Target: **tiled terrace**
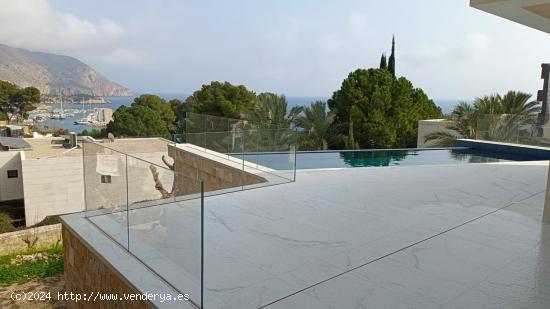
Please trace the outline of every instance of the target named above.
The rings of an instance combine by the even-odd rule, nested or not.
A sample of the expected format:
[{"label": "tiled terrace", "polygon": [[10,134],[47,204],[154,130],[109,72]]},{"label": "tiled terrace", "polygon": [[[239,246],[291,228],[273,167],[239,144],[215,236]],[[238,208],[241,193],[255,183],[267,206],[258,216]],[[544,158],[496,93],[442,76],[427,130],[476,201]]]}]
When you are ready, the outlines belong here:
[{"label": "tiled terrace", "polygon": [[[254,190],[230,193],[206,198],[205,253],[204,279],[205,291],[205,308],[522,308],[548,308],[550,301],[550,225],[541,223],[548,162],[473,164],[458,166],[420,166],[298,171],[297,182]],[[180,205],[175,203],[131,211],[131,246],[149,256],[148,265],[157,265],[158,273],[181,290],[192,289],[194,273],[199,271],[199,244],[195,241],[200,203]],[[115,245],[93,228],[79,227],[74,230],[84,238],[100,240],[104,258],[116,265],[124,265],[124,259],[134,259],[123,251],[105,250]],[[114,234],[127,232],[118,215],[105,215],[91,219],[98,225]],[[130,281],[148,272],[144,267],[118,270]],[[162,283],[134,282],[137,289],[162,288]],[[74,227],[83,220],[76,215],[66,221]],[[169,266],[188,261],[185,271]]]}]

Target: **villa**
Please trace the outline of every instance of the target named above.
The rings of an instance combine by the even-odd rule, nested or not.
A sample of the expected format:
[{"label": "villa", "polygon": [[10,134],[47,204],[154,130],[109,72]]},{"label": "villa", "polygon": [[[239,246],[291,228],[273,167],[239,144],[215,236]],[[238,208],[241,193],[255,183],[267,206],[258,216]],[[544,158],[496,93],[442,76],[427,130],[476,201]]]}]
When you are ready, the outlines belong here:
[{"label": "villa", "polygon": [[[304,308],[550,308],[550,193],[548,189],[550,148],[523,144],[518,140],[506,142],[487,140],[458,139],[452,148],[297,152],[296,132],[286,129],[253,128],[219,118],[210,126],[197,126],[175,142],[156,139],[126,141],[84,140],[74,154],[81,165],[83,192],[74,200],[84,211],[62,216],[66,289],[88,298],[72,305],[79,308],[114,307],[116,303],[103,300],[106,295],[117,295],[116,307],[128,308]],[[550,33],[550,1],[471,0],[471,6]],[[442,128],[441,121],[427,120],[427,125]],[[139,299],[126,299],[130,293]]]}]

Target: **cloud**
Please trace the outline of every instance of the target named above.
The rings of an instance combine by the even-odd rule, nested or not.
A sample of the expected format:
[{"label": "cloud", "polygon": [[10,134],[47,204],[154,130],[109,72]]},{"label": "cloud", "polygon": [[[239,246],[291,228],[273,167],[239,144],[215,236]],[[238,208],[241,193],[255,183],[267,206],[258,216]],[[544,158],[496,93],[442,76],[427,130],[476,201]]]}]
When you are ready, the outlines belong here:
[{"label": "cloud", "polygon": [[[87,55],[100,60],[109,59],[104,55],[123,55],[126,62],[133,60],[138,61],[143,57],[139,55],[133,55],[131,50],[121,46],[125,35],[124,29],[112,20],[104,18],[97,21],[89,21],[74,15],[57,11],[50,4],[49,0],[3,0],[0,12],[0,42],[10,46],[71,55]],[[100,55],[95,57],[92,55]]]},{"label": "cloud", "polygon": [[491,42],[490,38],[486,35],[482,33],[477,32],[475,33],[470,33],[466,34],[464,48],[468,53],[468,57],[475,59],[479,59],[486,55],[489,51],[491,47]]},{"label": "cloud", "polygon": [[356,33],[360,33],[365,30],[368,24],[368,19],[366,14],[362,12],[355,11],[350,13],[348,17],[348,21],[349,29],[354,32]]},{"label": "cloud", "polygon": [[434,63],[434,61],[445,61],[452,60],[456,62],[462,62],[469,63],[473,61],[484,59],[491,49],[492,45],[491,39],[485,33],[474,32],[476,33],[467,33],[462,38],[457,40],[451,45],[445,46],[441,44],[434,43],[421,45],[413,51],[404,53],[402,60],[413,65],[425,65],[428,63]]},{"label": "cloud", "polygon": [[138,63],[144,60],[146,56],[145,52],[141,50],[132,50],[125,48],[117,48],[109,52],[99,56],[99,59],[104,62],[110,64],[119,64]]},{"label": "cloud", "polygon": [[352,45],[355,49],[359,46],[364,47],[364,37],[367,30],[368,32],[368,22],[367,15],[364,13],[353,11],[331,25],[333,27],[328,31],[321,34],[318,39],[318,46],[320,51],[328,54],[332,57],[333,53],[340,53],[346,50]]}]

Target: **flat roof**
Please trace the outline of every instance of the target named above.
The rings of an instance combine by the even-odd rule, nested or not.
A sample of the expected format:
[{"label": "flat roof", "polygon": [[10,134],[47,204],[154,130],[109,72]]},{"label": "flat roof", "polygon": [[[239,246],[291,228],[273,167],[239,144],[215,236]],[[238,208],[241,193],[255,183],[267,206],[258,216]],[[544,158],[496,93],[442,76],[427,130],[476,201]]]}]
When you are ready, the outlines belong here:
[{"label": "flat roof", "polygon": [[0,145],[7,147],[10,149],[28,149],[32,146],[28,143],[22,138],[18,138],[10,137],[0,136]]},{"label": "flat roof", "polygon": [[[25,159],[35,159],[51,157],[67,157],[82,156],[82,151],[80,148],[70,149],[64,148],[61,142],[66,139],[62,137],[51,137],[47,138],[26,138],[23,140],[33,148],[29,150],[25,150]],[[171,142],[161,138],[138,138],[116,139],[112,142],[108,140],[97,140],[98,143],[105,146],[125,153],[132,154],[159,152],[167,152],[167,145]]]}]

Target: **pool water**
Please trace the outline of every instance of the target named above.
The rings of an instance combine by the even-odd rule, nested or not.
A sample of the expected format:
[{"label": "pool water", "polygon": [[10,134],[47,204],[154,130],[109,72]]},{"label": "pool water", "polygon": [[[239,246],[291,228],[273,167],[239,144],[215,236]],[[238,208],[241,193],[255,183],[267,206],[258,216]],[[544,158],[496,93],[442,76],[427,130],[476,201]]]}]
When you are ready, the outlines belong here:
[{"label": "pool water", "polygon": [[[450,149],[420,150],[413,149],[395,150],[364,150],[342,151],[304,152],[298,152],[296,155],[296,169],[340,168],[395,166],[426,165],[457,164],[480,163],[514,161],[524,161],[539,160],[541,159],[527,156],[488,152],[483,152],[466,148],[448,148]],[[292,154],[284,153],[255,153],[243,155],[245,160],[278,170],[291,169],[293,164]]]}]

